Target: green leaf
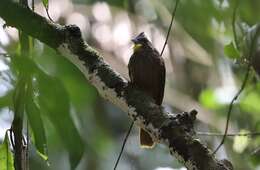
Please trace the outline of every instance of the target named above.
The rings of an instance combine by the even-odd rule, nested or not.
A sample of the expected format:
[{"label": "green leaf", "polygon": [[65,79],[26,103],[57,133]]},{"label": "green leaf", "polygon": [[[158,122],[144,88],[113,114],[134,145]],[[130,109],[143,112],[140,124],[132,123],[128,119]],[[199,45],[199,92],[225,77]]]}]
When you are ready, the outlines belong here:
[{"label": "green leaf", "polygon": [[47,160],[47,143],[46,136],[42,119],[42,117],[40,109],[35,102],[34,99],[32,86],[32,82],[31,81],[28,85],[27,98],[26,107],[25,107],[29,122],[32,132],[34,139],[35,145],[38,151],[38,152],[42,153],[40,154],[41,158],[44,154],[44,159],[46,158]]},{"label": "green leaf", "polygon": [[230,42],[229,44],[224,47],[224,51],[225,55],[231,59],[238,59],[240,56],[239,52],[235,47],[233,42]]},{"label": "green leaf", "polygon": [[83,154],[84,150],[84,145],[82,140],[76,128],[70,115],[70,105],[68,95],[63,85],[60,81],[55,78],[49,76],[42,72],[42,73],[37,76],[39,91],[38,99],[40,108],[44,109],[44,113],[54,126],[59,135],[64,143],[65,146],[69,153],[71,168],[75,169],[81,158]]},{"label": "green leaf", "polygon": [[217,100],[213,90],[211,89],[207,89],[203,91],[202,92],[199,97],[199,100],[201,104],[207,108],[212,109],[217,109],[221,106],[220,105]]},{"label": "green leaf", "polygon": [[14,162],[12,153],[10,149],[10,144],[9,142],[7,133],[6,132],[4,141],[0,146],[0,169],[3,170],[14,170]]},{"label": "green leaf", "polygon": [[42,2],[45,8],[48,8],[48,2],[50,1],[46,0],[42,0]]},{"label": "green leaf", "polygon": [[255,90],[250,92],[248,92],[244,97],[243,95],[243,99],[242,97],[240,101],[240,106],[243,111],[247,112],[252,113],[252,114],[255,118],[255,120],[260,120],[259,117],[260,107],[259,102],[260,104],[260,97],[259,90]]}]

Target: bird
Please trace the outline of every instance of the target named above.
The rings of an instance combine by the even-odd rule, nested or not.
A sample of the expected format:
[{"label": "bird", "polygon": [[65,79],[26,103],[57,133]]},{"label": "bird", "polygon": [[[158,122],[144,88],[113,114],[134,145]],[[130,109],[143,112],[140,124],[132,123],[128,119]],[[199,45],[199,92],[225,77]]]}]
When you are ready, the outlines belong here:
[{"label": "bird", "polygon": [[[129,59],[128,68],[129,75],[130,79],[130,83],[139,90],[145,93],[149,96],[154,99],[155,103],[160,106],[162,103],[164,95],[165,81],[165,74],[166,70],[165,67],[164,60],[159,53],[156,48],[152,45],[151,41],[147,38],[144,32],[142,32],[130,41],[132,41],[134,45],[133,48],[133,53]],[[144,129],[140,128],[140,144],[142,148],[153,148],[155,145],[155,143],[150,135]]]}]

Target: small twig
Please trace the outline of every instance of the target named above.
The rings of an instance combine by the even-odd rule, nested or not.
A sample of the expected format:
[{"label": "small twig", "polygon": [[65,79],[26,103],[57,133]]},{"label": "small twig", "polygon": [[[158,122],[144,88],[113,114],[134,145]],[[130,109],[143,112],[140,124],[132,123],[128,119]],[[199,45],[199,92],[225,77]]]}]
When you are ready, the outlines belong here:
[{"label": "small twig", "polygon": [[4,56],[7,57],[9,55],[6,53],[0,53],[0,56]]},{"label": "small twig", "polygon": [[50,16],[49,14],[49,10],[48,12],[49,8],[47,7],[45,7],[46,13],[49,19],[53,22],[54,22]]},{"label": "small twig", "polygon": [[[229,133],[225,135],[227,136],[233,137],[238,136],[260,136],[260,132],[250,132],[246,133]],[[202,136],[222,136],[225,134],[219,133],[203,132],[196,132],[197,135]]]},{"label": "small twig", "polygon": [[35,4],[34,0],[31,1],[32,11],[35,11]]},{"label": "small twig", "polygon": [[224,143],[227,135],[229,123],[231,115],[231,113],[233,106],[234,103],[237,99],[241,93],[244,89],[248,80],[249,75],[251,68],[250,70],[251,65],[249,64],[248,63],[247,71],[245,77],[241,86],[241,87],[237,93],[233,98],[229,106],[227,117],[226,125],[225,127],[225,131],[222,139],[220,143],[213,153],[214,155]]},{"label": "small twig", "polygon": [[163,53],[168,41],[170,34],[172,26],[174,20],[178,5],[179,1],[180,0],[176,0],[176,3],[173,11],[172,14],[171,22],[169,26],[167,34],[166,39],[160,54],[162,56]]},{"label": "small twig", "polygon": [[116,162],[114,168],[114,170],[116,170],[118,164],[120,160],[122,154],[124,150],[124,148],[130,133],[133,127],[134,123],[134,122],[133,120],[126,135],[124,139],[123,144],[121,148],[121,150]]},{"label": "small twig", "polygon": [[13,136],[13,132],[12,128],[11,128],[7,130],[7,134],[9,131],[9,136],[13,150],[14,150],[15,146]]}]

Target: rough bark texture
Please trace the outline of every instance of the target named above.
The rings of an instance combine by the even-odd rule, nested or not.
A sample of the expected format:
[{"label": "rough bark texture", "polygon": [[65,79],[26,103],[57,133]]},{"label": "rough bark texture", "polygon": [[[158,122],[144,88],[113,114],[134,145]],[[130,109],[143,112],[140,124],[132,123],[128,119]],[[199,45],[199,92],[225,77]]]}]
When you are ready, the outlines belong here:
[{"label": "rough bark texture", "polygon": [[166,113],[162,108],[155,104],[153,100],[141,92],[132,87],[117,73],[106,63],[104,62],[102,57],[82,40],[80,29],[76,26],[62,26],[50,22],[29,10],[10,0],[0,0],[0,16],[5,20],[7,25],[15,27],[31,36],[38,39],[44,43],[57,50],[65,57],[78,67],[85,76],[88,81],[99,91],[100,95],[126,112],[135,122],[135,124],[146,130],[153,137],[154,141],[164,144],[168,146],[171,154],[174,156],[189,169],[196,170],[225,170],[232,169],[232,166],[230,162],[226,160],[217,160],[205,146],[195,137],[195,133],[193,129],[193,122],[195,121],[197,112],[195,111],[174,114]]}]

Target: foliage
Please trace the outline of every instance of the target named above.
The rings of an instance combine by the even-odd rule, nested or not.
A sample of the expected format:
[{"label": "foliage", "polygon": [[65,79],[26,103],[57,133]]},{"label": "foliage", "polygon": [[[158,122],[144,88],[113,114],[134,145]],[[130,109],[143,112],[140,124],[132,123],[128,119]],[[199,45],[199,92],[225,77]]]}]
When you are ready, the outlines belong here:
[{"label": "foliage", "polygon": [[232,59],[238,59],[240,56],[238,51],[235,47],[233,42],[230,43],[224,47],[224,51],[225,55]]},{"label": "foliage", "polygon": [[6,133],[3,143],[0,146],[0,160],[1,170],[14,170],[13,164],[14,164],[12,153],[10,148],[10,144],[8,139],[8,135],[7,134],[9,133]]}]

